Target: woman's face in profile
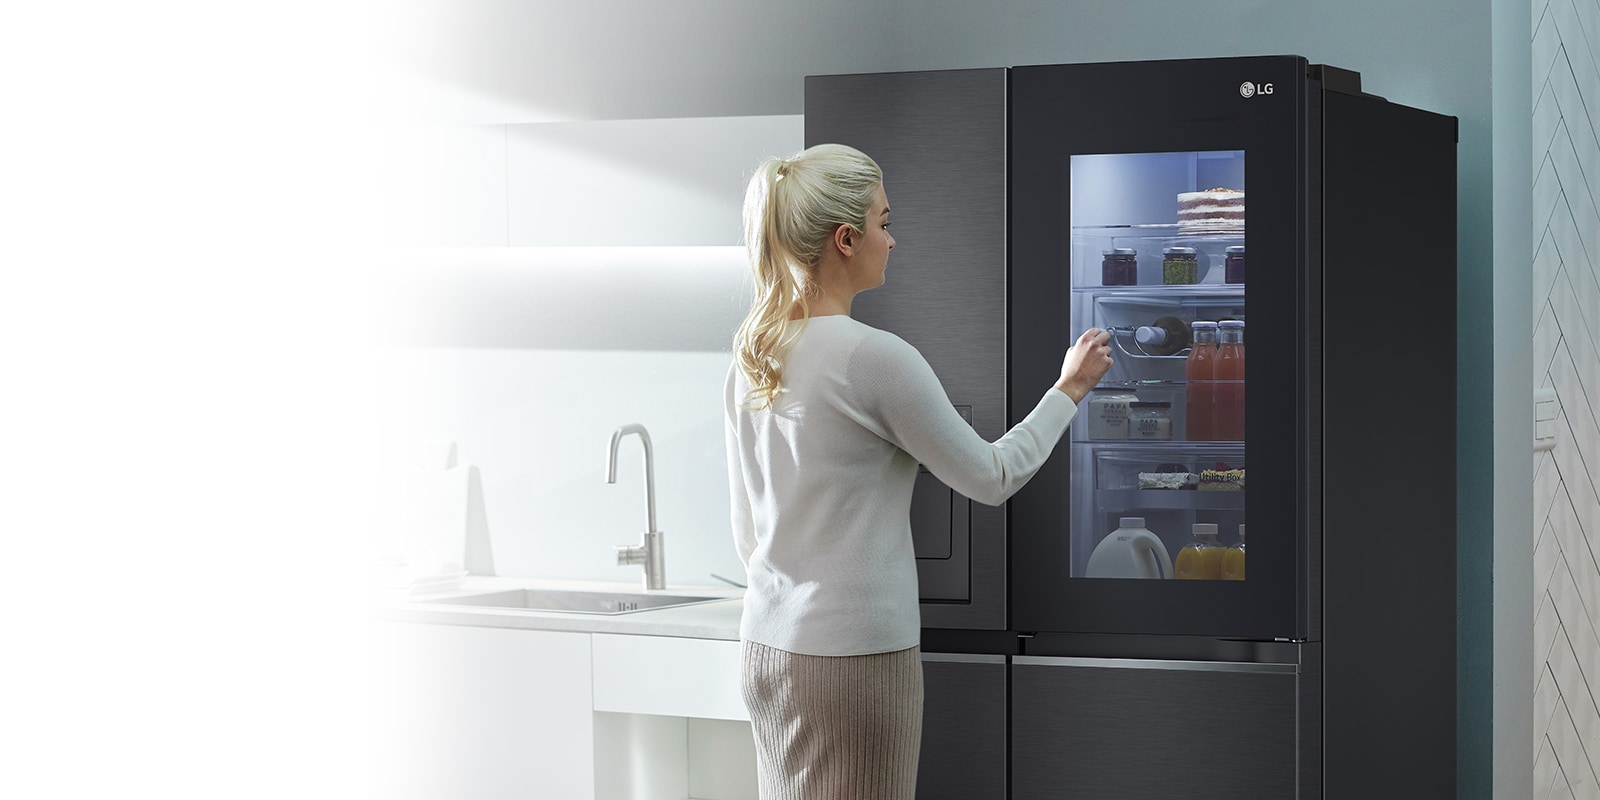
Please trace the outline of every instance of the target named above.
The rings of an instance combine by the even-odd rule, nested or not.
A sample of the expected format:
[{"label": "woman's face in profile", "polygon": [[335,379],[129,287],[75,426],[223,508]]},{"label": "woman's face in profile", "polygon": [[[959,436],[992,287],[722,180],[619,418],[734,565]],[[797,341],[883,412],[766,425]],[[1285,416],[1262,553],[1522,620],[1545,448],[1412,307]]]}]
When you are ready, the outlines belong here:
[{"label": "woman's face in profile", "polygon": [[888,255],[895,245],[895,240],[889,232],[890,223],[889,216],[890,209],[884,187],[880,184],[874,191],[873,199],[866,215],[866,227],[856,253],[852,256],[853,266],[852,272],[855,277],[858,291],[883,286]]}]

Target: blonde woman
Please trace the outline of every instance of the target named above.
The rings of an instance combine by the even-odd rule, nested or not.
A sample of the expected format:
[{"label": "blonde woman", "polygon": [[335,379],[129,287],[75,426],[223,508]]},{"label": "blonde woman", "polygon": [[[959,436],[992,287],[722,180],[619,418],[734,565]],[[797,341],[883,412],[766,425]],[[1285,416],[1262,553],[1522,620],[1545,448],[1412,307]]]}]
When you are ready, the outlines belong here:
[{"label": "blonde woman", "polygon": [[1066,353],[1060,376],[1029,415],[993,444],[984,440],[958,415],[926,360],[904,340],[851,319],[853,296],[881,285],[894,242],[881,170],[866,154],[842,145],[817,145],[792,157],[763,162],[749,183],[744,208],[746,239],[754,273],[755,301],[735,340],[735,360],[724,390],[734,541],[749,574],[741,627],[742,685],[756,741],[762,800],[890,800],[914,796],[923,707],[918,586],[908,517],[918,463],[971,499],[997,506],[1022,487],[1048,457],[1084,397],[1111,365],[1108,334],[1091,328]]}]

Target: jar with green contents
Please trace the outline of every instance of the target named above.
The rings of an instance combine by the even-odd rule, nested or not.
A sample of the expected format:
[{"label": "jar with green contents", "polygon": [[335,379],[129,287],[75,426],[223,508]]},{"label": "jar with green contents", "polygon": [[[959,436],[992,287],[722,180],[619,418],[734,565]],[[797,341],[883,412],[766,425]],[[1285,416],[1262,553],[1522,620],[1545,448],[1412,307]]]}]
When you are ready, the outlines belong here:
[{"label": "jar with green contents", "polygon": [[1167,285],[1186,285],[1198,283],[1199,277],[1198,258],[1196,249],[1191,247],[1175,246],[1163,249],[1163,283]]}]

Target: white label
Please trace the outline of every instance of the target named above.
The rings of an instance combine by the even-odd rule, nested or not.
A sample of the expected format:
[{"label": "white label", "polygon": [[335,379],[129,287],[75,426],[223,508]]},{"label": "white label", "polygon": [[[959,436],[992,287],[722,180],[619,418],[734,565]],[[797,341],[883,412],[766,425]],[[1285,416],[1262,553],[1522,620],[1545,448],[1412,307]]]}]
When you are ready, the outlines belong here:
[{"label": "white label", "polygon": [[1125,439],[1128,435],[1127,421],[1130,408],[1128,399],[1110,398],[1098,398],[1090,401],[1089,426],[1089,439]]},{"label": "white label", "polygon": [[1157,418],[1130,418],[1127,423],[1127,438],[1134,439],[1144,439],[1171,440],[1171,419]]}]

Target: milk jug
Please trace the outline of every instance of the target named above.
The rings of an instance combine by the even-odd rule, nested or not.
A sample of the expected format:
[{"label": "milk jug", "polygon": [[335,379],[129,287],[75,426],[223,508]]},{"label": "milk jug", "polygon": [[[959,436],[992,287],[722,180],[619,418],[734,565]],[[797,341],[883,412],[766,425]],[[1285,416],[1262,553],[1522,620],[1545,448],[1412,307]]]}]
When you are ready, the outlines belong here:
[{"label": "milk jug", "polygon": [[1162,579],[1172,577],[1172,562],[1164,545],[1156,535],[1145,527],[1145,520],[1141,517],[1120,517],[1118,528],[1106,536],[1093,551],[1086,567],[1085,576],[1092,578],[1145,578]]}]

